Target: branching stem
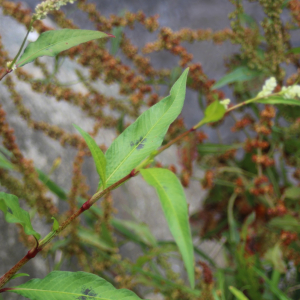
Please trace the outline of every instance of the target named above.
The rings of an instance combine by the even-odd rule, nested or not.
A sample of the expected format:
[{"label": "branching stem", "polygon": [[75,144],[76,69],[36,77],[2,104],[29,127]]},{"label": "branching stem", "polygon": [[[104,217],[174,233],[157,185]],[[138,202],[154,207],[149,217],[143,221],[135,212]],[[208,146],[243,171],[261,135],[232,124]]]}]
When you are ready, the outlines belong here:
[{"label": "branching stem", "polygon": [[[156,151],[154,152],[146,159],[135,169],[134,169],[127,175],[112,185],[103,190],[96,193],[88,200],[72,215],[60,225],[58,229],[49,233],[45,238],[38,242],[37,242],[36,246],[29,250],[25,256],[14,266],[0,278],[0,293],[5,291],[10,288],[2,288],[13,276],[17,271],[31,259],[35,257],[50,241],[62,231],[75,219],[85,211],[87,210],[97,201],[112,190],[116,188],[131,178],[138,174],[140,169],[145,166],[156,156],[198,128],[203,125],[201,121],[188,130],[184,132]],[[228,109],[227,112],[229,112],[244,105],[254,102],[260,99],[262,97],[256,97],[243,102],[238,104]],[[21,47],[18,53],[10,66],[11,68],[17,59],[24,45],[32,26],[32,22],[29,29]],[[0,80],[5,76],[13,70],[7,68],[0,76]],[[231,201],[232,206],[236,196],[233,194]],[[281,93],[273,94],[274,95],[278,95]]]},{"label": "branching stem", "polygon": [[[95,194],[87,201],[83,204],[79,210],[72,215],[60,225],[58,229],[49,233],[49,234],[34,247],[28,251],[26,255],[14,266],[0,278],[0,288],[4,286],[20,268],[24,265],[31,259],[35,257],[49,242],[63,230],[76,218],[85,211],[89,209],[93,204],[109,192],[117,187],[129,179],[137,174],[134,169],[132,172],[104,190],[100,191]],[[0,292],[6,291],[3,288]]]}]

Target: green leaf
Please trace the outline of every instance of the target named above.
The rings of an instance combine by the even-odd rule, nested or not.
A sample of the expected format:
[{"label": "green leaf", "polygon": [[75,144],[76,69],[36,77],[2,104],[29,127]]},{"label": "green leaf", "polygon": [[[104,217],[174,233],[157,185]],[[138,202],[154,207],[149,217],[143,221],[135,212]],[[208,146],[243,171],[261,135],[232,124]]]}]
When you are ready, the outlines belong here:
[{"label": "green leaf", "polygon": [[111,35],[102,32],[90,30],[68,29],[63,29],[59,30],[52,30],[42,33],[36,41],[29,44],[24,51],[17,64],[17,67],[20,67],[31,62],[37,58],[43,56],[54,56],[63,51],[80,44],[96,39],[107,37],[111,37]]},{"label": "green leaf", "polygon": [[247,236],[247,232],[248,228],[251,224],[252,223],[255,221],[256,216],[255,212],[253,212],[249,215],[248,215],[242,227],[241,233],[241,237],[244,243],[245,246]]},{"label": "green leaf", "polygon": [[232,286],[230,286],[229,289],[234,295],[238,300],[249,300],[249,298],[247,297],[240,291],[234,287]]},{"label": "green leaf", "polygon": [[215,83],[211,88],[213,91],[213,89],[217,89],[226,85],[229,84],[236,82],[242,82],[254,79],[256,77],[260,74],[260,72],[250,69],[246,66],[242,66],[237,68],[231,72],[227,74]]},{"label": "green leaf", "polygon": [[41,170],[37,169],[36,170],[39,175],[39,180],[45,184],[49,189],[52,192],[56,195],[61,199],[66,201],[67,200],[67,196],[66,192],[53,181],[44,173]]},{"label": "green leaf", "polygon": [[284,194],[286,198],[289,198],[295,200],[299,200],[300,198],[300,187],[293,186],[291,187],[290,187],[286,189],[285,188]]},{"label": "green leaf", "polygon": [[292,216],[290,215],[285,215],[282,217],[276,217],[272,219],[271,220],[268,224],[269,226],[274,227],[281,230],[297,232],[300,233],[300,224],[298,220]]},{"label": "green leaf", "polygon": [[8,170],[10,170],[14,169],[14,167],[12,163],[8,160],[0,153],[0,168]]},{"label": "green leaf", "polygon": [[106,178],[106,159],[103,153],[92,137],[78,126],[74,124],[73,125],[79,132],[85,140],[93,157],[96,167],[98,173],[103,186],[103,190],[105,188]]},{"label": "green leaf", "polygon": [[[212,267],[216,267],[216,264],[212,258],[202,250],[194,246],[194,252],[200,256],[208,262]],[[158,244],[160,246],[166,245],[177,247],[175,242],[173,241],[159,241]]]},{"label": "green leaf", "polygon": [[229,228],[229,235],[230,239],[229,241],[233,244],[238,244],[239,242],[240,237],[239,236],[238,228],[236,220],[234,218],[234,203],[236,199],[237,195],[234,193],[233,193],[230,198],[228,204],[227,212]]},{"label": "green leaf", "polygon": [[293,105],[300,105],[300,100],[292,99],[287,99],[282,96],[272,96],[272,97],[264,99],[258,100],[257,99],[256,103],[270,104],[274,105],[278,104]]},{"label": "green leaf", "polygon": [[110,53],[113,55],[116,55],[120,47],[121,42],[122,38],[122,34],[124,29],[124,27],[120,26],[118,27],[114,27],[112,31],[112,33],[115,37],[111,42],[111,49]]},{"label": "green leaf", "polygon": [[[149,246],[153,247],[157,246],[157,242],[155,238],[146,224],[142,223],[138,223],[133,221],[127,220],[122,220],[112,219],[112,224],[118,231],[123,232],[127,235],[129,235],[134,239],[140,241],[145,244]],[[133,235],[129,234],[133,231]]]},{"label": "green leaf", "polygon": [[183,188],[180,182],[174,173],[166,169],[158,168],[154,168],[150,169],[145,169],[141,170],[141,173],[146,182],[155,188],[159,197],[162,207],[165,216],[170,230],[182,255],[185,266],[186,267],[191,287],[194,288],[195,283],[194,272],[194,264],[193,245],[189,223],[188,208]]},{"label": "green leaf", "polygon": [[116,250],[112,244],[105,240],[98,234],[93,230],[89,230],[82,227],[79,227],[78,232],[78,236],[80,239],[82,241],[87,244],[98,248],[104,251],[116,252]]},{"label": "green leaf", "polygon": [[107,179],[106,186],[108,187],[130,173],[135,167],[153,151],[157,149],[161,144],[170,124],[177,118],[181,111],[185,97],[186,87],[186,80],[188,72],[188,69],[186,69],[171,89],[170,95],[144,112],[136,121],[127,128],[116,138],[107,151],[105,155],[107,162],[107,167],[106,171]]},{"label": "green leaf", "polygon": [[214,154],[218,155],[226,152],[227,151],[234,149],[238,149],[243,147],[243,144],[236,144],[228,145],[220,144],[207,143],[203,144],[199,144],[197,148],[198,148],[198,153],[202,155],[210,154]]},{"label": "green leaf", "polygon": [[29,235],[33,235],[36,239],[40,239],[40,234],[36,232],[33,228],[30,220],[29,213],[20,207],[18,198],[14,195],[5,193],[4,192],[0,192],[0,210],[2,210],[3,211],[5,216],[5,220],[10,223],[18,223],[22,225],[26,234]]},{"label": "green leaf", "polygon": [[299,54],[300,52],[300,47],[297,47],[290,49],[287,53]]},{"label": "green leaf", "polygon": [[122,114],[119,118],[117,122],[117,124],[116,128],[118,133],[121,134],[124,130],[124,121],[125,113],[122,113]]},{"label": "green leaf", "polygon": [[277,299],[284,300],[293,300],[287,296],[278,288],[272,284],[272,282],[262,271],[255,267],[253,267],[254,271],[261,277],[264,279],[265,283],[265,285],[267,285],[275,296],[279,298]]},{"label": "green leaf", "polygon": [[284,261],[282,251],[279,243],[278,243],[273,247],[268,249],[266,253],[264,254],[264,258],[271,263],[275,270],[279,271],[281,273],[286,273],[287,270],[286,265]]},{"label": "green leaf", "polygon": [[[240,20],[243,24],[244,25],[249,25],[250,28],[257,28],[258,26],[254,18],[251,16],[245,13],[242,13],[238,14],[239,21]],[[254,71],[252,70],[250,69],[250,71]]]},{"label": "green leaf", "polygon": [[219,101],[215,101],[209,105],[206,109],[204,113],[204,117],[196,126],[197,128],[203,125],[204,124],[218,121],[222,119],[226,111],[225,107]]},{"label": "green leaf", "polygon": [[12,152],[11,152],[4,147],[0,146],[0,152],[1,152],[6,156],[10,158],[14,157],[13,156]]},{"label": "green leaf", "polygon": [[[284,1],[281,7],[282,9],[287,7],[289,3],[290,2],[293,0],[287,0],[285,1]],[[300,47],[299,46],[299,48],[300,48]]]},{"label": "green leaf", "polygon": [[25,273],[20,273],[13,275],[10,280],[20,277],[27,276],[31,276],[29,274]]},{"label": "green leaf", "polygon": [[59,228],[59,224],[57,220],[56,221],[55,217],[50,218],[53,219],[53,225],[52,230],[55,231]]},{"label": "green leaf", "polygon": [[226,275],[225,275],[223,270],[221,269],[216,269],[216,286],[220,292],[221,294],[221,300],[226,300],[226,294],[228,294],[228,290],[226,285],[225,282]]},{"label": "green leaf", "polygon": [[33,279],[8,291],[19,294],[32,300],[43,300],[47,299],[64,300],[86,299],[105,300],[140,300],[140,298],[131,291],[124,289],[115,289],[110,283],[94,274],[83,272],[76,272],[54,271],[47,275],[44,279]]}]

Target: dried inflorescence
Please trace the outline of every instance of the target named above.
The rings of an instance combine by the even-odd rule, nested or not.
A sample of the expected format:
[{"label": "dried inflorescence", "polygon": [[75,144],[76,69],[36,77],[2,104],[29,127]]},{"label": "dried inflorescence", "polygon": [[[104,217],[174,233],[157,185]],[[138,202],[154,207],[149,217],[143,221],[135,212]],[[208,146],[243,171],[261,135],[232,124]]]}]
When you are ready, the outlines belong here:
[{"label": "dried inflorescence", "polygon": [[[46,196],[46,192],[47,190],[43,184],[39,181],[38,174],[34,168],[33,161],[24,157],[16,142],[16,138],[14,133],[14,129],[10,127],[6,120],[6,114],[1,105],[0,106],[0,134],[3,140],[2,141],[3,146],[12,154],[11,162],[15,165],[17,169],[23,176],[24,186],[23,184],[24,194],[31,194],[30,198],[26,201],[32,200],[28,204],[32,206],[36,206],[40,214],[46,216],[49,220],[51,216],[52,216],[57,214],[57,209],[53,203],[52,199]],[[3,183],[1,179],[1,183],[5,185],[11,181],[4,180]],[[18,183],[17,186],[19,185],[22,188]]]}]

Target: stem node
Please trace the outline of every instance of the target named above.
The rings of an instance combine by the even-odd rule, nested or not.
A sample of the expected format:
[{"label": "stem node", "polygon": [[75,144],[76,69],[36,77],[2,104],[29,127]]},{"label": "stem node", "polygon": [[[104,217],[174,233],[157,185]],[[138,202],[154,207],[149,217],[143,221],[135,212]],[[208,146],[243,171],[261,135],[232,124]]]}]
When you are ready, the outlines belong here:
[{"label": "stem node", "polygon": [[82,206],[82,210],[85,211],[89,209],[92,205],[92,202],[91,204],[90,200],[86,201]]}]

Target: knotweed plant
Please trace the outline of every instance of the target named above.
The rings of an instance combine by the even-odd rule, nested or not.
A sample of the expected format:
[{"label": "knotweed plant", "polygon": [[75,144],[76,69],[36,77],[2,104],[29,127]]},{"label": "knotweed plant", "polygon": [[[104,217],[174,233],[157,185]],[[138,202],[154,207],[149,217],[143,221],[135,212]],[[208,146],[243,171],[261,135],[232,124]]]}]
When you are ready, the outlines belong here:
[{"label": "knotweed plant", "polygon": [[[0,208],[7,222],[20,224],[22,240],[30,250],[0,278],[0,293],[16,293],[31,299],[142,299],[137,285],[147,286],[171,299],[268,299],[287,299],[295,290],[280,291],[279,284],[285,285],[283,276],[287,271],[286,258],[297,268],[299,264],[299,187],[292,185],[286,175],[285,165],[296,165],[294,177],[300,179],[300,159],[292,153],[298,151],[300,144],[293,144],[292,136],[299,134],[300,122],[297,114],[300,103],[299,73],[293,76],[283,86],[284,72],[280,64],[294,61],[297,66],[300,49],[286,49],[288,42],[282,32],[289,29],[290,24],[284,25],[279,17],[283,9],[289,9],[294,23],[299,24],[299,1],[260,1],[267,18],[263,21],[264,39],[268,49],[262,56],[261,35],[254,20],[248,17],[239,1],[232,1],[236,10],[231,14],[232,28],[220,31],[183,29],[174,33],[170,28],[160,28],[158,39],[142,48],[144,54],[165,50],[180,58],[179,65],[170,71],[165,69],[155,70],[148,59],[140,54],[123,32],[124,27],[139,22],[149,31],[158,30],[157,16],[147,18],[142,12],[104,18],[95,8],[84,0],[78,0],[78,8],[85,12],[96,25],[97,30],[80,30],[59,9],[74,0],[47,0],[39,4],[29,19],[27,11],[12,2],[0,0],[3,11],[27,26],[27,34],[13,60],[0,46],[1,81],[7,88],[20,115],[31,129],[41,131],[64,146],[72,146],[79,150],[74,161],[71,192],[67,193],[29,160],[24,157],[15,140],[14,132],[6,120],[6,114],[0,102],[0,132],[3,146],[0,150],[0,182],[10,193],[0,192]],[[136,176],[140,176],[156,190],[167,223],[174,240],[169,242],[157,241],[145,224],[124,221],[114,217],[110,192]],[[58,127],[32,119],[30,111],[22,104],[22,98],[15,89],[12,73],[29,84],[33,90],[75,104],[97,121],[89,133],[80,128],[80,120],[73,125],[79,134],[71,135]],[[200,64],[192,62],[192,56],[181,43],[212,39],[216,43],[230,40],[241,45],[241,53],[231,58],[229,73],[215,83],[205,75]],[[47,255],[59,247],[69,256],[74,255],[86,272],[61,271],[59,266],[44,278],[30,280],[20,285],[7,287],[13,279],[28,274],[18,273],[25,264],[40,254]],[[45,64],[39,60],[43,55],[58,58],[66,56],[89,68],[88,81],[78,69],[77,76],[87,87],[88,95],[78,94],[53,80]],[[247,138],[246,142],[229,145],[203,143],[207,136],[198,128],[206,126],[216,128],[229,116],[236,120],[232,132],[243,131]],[[199,219],[203,222],[200,235],[203,240],[213,237],[223,244],[231,268],[219,268],[211,257],[200,250],[191,236],[200,230],[195,224]],[[180,115],[186,96],[187,87],[199,92],[199,104],[204,115],[189,129],[185,128]],[[203,208],[190,217],[184,190],[192,180],[198,180],[208,192]],[[92,156],[99,178],[95,193],[89,196],[80,167],[86,154]],[[118,82],[121,93],[129,97],[129,106],[99,93],[90,84],[100,78],[107,83]],[[134,263],[122,258],[119,253],[120,245],[114,235],[114,231],[139,245],[145,253]],[[52,230],[44,237],[32,226],[30,214],[20,206],[19,198],[25,199],[48,222],[52,222]],[[164,168],[157,161],[157,156],[173,145],[178,145],[182,169],[180,175],[173,164]],[[101,128],[116,128],[119,134],[108,148],[98,145],[94,137]],[[165,253],[179,253],[187,275],[186,282],[174,271]],[[38,66],[48,80],[38,83],[22,67],[30,62]],[[47,190],[71,206],[67,214],[60,214],[52,199],[46,195]],[[158,83],[170,86],[169,94],[161,100],[151,86]],[[61,30],[50,30],[41,20],[51,13]],[[114,56],[120,50],[132,62],[140,76]],[[277,105],[279,114],[294,123],[283,130],[275,119]],[[232,85],[236,102],[229,99],[218,89],[228,84]],[[193,178],[193,166],[197,161],[205,171],[204,179]],[[119,119],[114,119],[105,113],[104,105],[123,113]],[[28,35],[34,27],[40,34],[36,41],[26,45]],[[274,153],[279,148],[281,152],[281,171],[277,171]],[[244,107],[252,109],[252,114],[246,114],[238,121],[233,113],[244,113]],[[234,158],[238,148],[244,151],[242,161]],[[124,113],[135,120],[130,124],[124,124]],[[140,110],[146,98],[149,108],[141,114]],[[259,92],[257,77],[266,79]],[[103,45],[109,38],[111,43],[110,53]],[[19,172],[23,177],[23,182],[11,174]],[[53,165],[54,170],[61,163],[58,158]],[[78,220],[85,216],[85,228]],[[85,251],[83,245],[91,247],[91,252]],[[101,199],[101,207],[94,204]],[[256,88],[246,84],[249,80]],[[64,238],[57,242],[58,235]],[[250,125],[253,133],[247,131]],[[244,27],[243,23],[252,25]]]}]

